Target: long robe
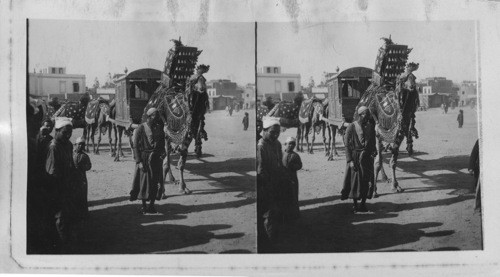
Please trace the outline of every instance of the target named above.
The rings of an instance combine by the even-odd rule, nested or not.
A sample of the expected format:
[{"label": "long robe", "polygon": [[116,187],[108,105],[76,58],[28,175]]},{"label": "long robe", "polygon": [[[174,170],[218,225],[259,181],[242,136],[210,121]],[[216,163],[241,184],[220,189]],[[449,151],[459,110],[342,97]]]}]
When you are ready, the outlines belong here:
[{"label": "long robe", "polygon": [[87,180],[86,171],[90,170],[92,166],[89,156],[85,153],[81,152],[75,152],[73,157],[76,170],[75,176],[77,180],[78,187],[76,189],[75,199],[76,217],[82,219],[87,217],[88,213],[88,184]]},{"label": "long robe", "polygon": [[151,129],[147,123],[142,123],[136,131],[133,144],[136,164],[141,163],[143,164],[143,170],[136,168],[131,192],[130,193],[130,200],[140,199],[141,200],[149,200],[160,199],[164,191],[163,182],[163,169],[162,167],[163,161],[161,157],[165,152],[164,145],[165,147],[164,133],[161,125],[154,125]]},{"label": "long robe", "polygon": [[[374,160],[372,154],[376,153],[375,132],[373,125],[368,122],[362,125],[356,122],[348,126],[345,134],[346,152],[346,160],[347,164],[346,169],[343,187],[341,194],[341,199],[344,200],[348,198],[355,199],[372,198],[368,195],[369,189],[369,183],[374,184]],[[349,167],[349,163],[354,161],[354,168]]]},{"label": "long robe", "polygon": [[463,126],[464,118],[464,117],[463,113],[459,113],[457,117],[458,125],[459,129],[460,128]]},{"label": "long robe", "polygon": [[48,175],[50,182],[48,189],[49,203],[47,203],[51,210],[51,214],[55,217],[56,221],[55,223],[59,237],[63,242],[69,239],[69,230],[73,222],[74,208],[74,199],[75,179],[74,181],[75,168],[72,154],[73,150],[73,146],[70,141],[61,141],[54,138],[48,148],[45,171]]},{"label": "long robe", "polygon": [[283,158],[282,161],[284,166],[287,170],[290,180],[291,198],[286,202],[289,204],[286,212],[288,218],[293,219],[298,218],[300,213],[299,202],[299,184],[297,175],[297,171],[302,168],[302,162],[300,157],[297,153],[293,151],[289,153],[285,151],[283,154]]}]

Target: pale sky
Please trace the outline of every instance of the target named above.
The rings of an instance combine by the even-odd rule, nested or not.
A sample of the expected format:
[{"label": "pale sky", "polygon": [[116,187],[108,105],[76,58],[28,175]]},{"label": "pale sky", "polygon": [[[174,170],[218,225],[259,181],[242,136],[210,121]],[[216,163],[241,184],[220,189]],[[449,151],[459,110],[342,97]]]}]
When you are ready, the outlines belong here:
[{"label": "pale sky", "polygon": [[29,20],[29,72],[33,72],[34,67],[38,71],[49,66],[66,67],[67,74],[86,74],[86,87],[91,87],[96,76],[102,86],[106,80],[107,74],[122,73],[126,66],[130,72],[137,69],[149,67],[162,70],[168,50],[174,45],[169,39],[178,39],[180,35],[185,45],[197,47],[203,51],[197,62],[210,65],[210,71],[204,75],[208,80],[215,79],[230,79],[241,85],[254,82],[255,46],[254,23],[210,23],[205,32],[199,26],[197,22],[142,22],[120,21],[68,21],[46,20]]},{"label": "pale sky", "polygon": [[283,73],[300,73],[302,85],[307,86],[311,75],[318,85],[321,80],[324,72],[334,72],[337,66],[342,70],[352,67],[363,66],[373,69],[379,48],[384,42],[379,38],[392,36],[392,40],[396,43],[407,45],[414,50],[409,54],[409,62],[415,62],[420,64],[419,70],[414,73],[418,80],[428,77],[445,77],[459,83],[463,80],[476,80],[476,50],[475,25],[473,21],[414,22],[378,22],[322,23],[300,24],[297,30],[289,23],[258,23],[258,67],[267,66],[281,66]]}]

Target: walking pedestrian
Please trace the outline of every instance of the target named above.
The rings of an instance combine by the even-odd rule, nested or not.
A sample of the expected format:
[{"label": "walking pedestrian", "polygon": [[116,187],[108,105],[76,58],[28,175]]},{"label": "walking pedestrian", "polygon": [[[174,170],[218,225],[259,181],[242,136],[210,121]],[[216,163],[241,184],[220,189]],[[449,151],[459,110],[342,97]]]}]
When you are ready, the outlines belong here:
[{"label": "walking pedestrian", "polygon": [[292,137],[288,137],[285,143],[285,150],[283,154],[283,164],[286,169],[290,179],[291,199],[288,201],[289,205],[285,215],[285,220],[295,220],[300,217],[299,196],[299,183],[297,175],[297,171],[302,168],[302,162],[300,157],[297,153],[293,151],[296,145],[296,138]]},{"label": "walking pedestrian", "polygon": [[[348,126],[345,134],[346,156],[346,160],[347,164],[343,188],[341,192],[341,199],[344,200],[349,198],[353,199],[354,204],[353,209],[353,213],[362,212],[367,212],[366,199],[371,197],[373,187],[374,183],[374,174],[373,170],[374,160],[373,158],[376,153],[375,134],[374,126],[369,121],[370,114],[369,110],[366,106],[362,106],[356,111],[359,115],[359,119]],[[361,200],[361,205],[358,207],[358,200]]]},{"label": "walking pedestrian", "polygon": [[233,111],[233,107],[231,103],[229,106],[229,110],[228,110],[229,112],[229,116],[232,116]]},{"label": "walking pedestrian", "polygon": [[258,199],[257,203],[258,229],[259,238],[257,243],[266,245],[270,242],[275,242],[277,238],[279,225],[282,222],[283,200],[286,190],[283,189],[288,183],[286,171],[282,163],[282,149],[281,144],[278,140],[280,133],[279,119],[271,117],[263,117],[263,137],[258,141],[257,148],[257,191]]},{"label": "walking pedestrian", "polygon": [[464,114],[462,109],[460,109],[459,112],[457,119],[458,123],[458,128],[462,128],[464,120]]},{"label": "walking pedestrian", "polygon": [[[162,158],[165,154],[165,137],[161,120],[159,116],[156,108],[150,108],[147,112],[147,121],[141,124],[137,129],[133,143],[134,145],[136,168],[132,189],[130,193],[130,201],[138,199],[142,200],[142,206],[140,212],[143,214],[153,214],[157,213],[154,206],[155,200],[160,200],[164,192]],[[146,205],[149,200],[149,206]]]},{"label": "walking pedestrian", "polygon": [[245,112],[245,114],[242,122],[243,124],[243,129],[245,132],[248,128],[249,124],[249,116],[248,112]]},{"label": "walking pedestrian", "polygon": [[45,171],[50,179],[49,202],[48,204],[51,210],[51,214],[54,221],[55,227],[58,236],[57,247],[64,252],[70,241],[72,230],[72,215],[73,201],[74,179],[75,168],[73,160],[73,146],[70,141],[72,134],[72,123],[71,118],[63,117],[58,117],[55,121],[55,136],[48,148]]}]

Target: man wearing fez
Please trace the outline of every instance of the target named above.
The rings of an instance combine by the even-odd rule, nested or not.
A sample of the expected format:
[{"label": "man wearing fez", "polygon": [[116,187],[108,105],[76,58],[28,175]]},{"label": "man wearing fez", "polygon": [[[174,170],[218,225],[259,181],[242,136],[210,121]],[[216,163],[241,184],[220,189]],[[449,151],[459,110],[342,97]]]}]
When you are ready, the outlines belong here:
[{"label": "man wearing fez", "polygon": [[[147,112],[147,120],[137,128],[133,143],[134,147],[135,158],[137,169],[135,173],[130,200],[141,199],[142,203],[141,213],[146,214],[155,214],[156,212],[154,205],[155,200],[160,200],[164,192],[163,179],[162,159],[165,154],[165,137],[161,120],[156,108],[150,108]],[[151,203],[147,207],[147,201]]]},{"label": "man wearing fez", "polygon": [[55,121],[55,136],[48,148],[45,169],[49,179],[50,185],[48,189],[49,199],[49,205],[52,217],[55,221],[55,226],[59,239],[59,243],[63,246],[69,242],[71,231],[71,220],[72,216],[71,212],[72,202],[73,181],[75,170],[73,159],[73,146],[70,140],[73,128],[71,118],[63,117],[57,117]]},{"label": "man wearing fez", "polygon": [[[374,181],[374,154],[376,153],[375,132],[374,126],[369,121],[370,114],[369,109],[365,106],[360,106],[357,111],[359,119],[348,126],[345,134],[346,156],[347,167],[345,175],[343,188],[341,192],[341,199],[344,200],[350,198],[354,200],[353,213],[368,211],[365,203],[367,198],[372,198],[369,194],[370,185],[373,189]],[[358,200],[361,200],[361,206],[358,208]]]},{"label": "man wearing fez", "polygon": [[265,234],[258,239],[262,244],[267,239],[272,242],[276,240],[277,236],[277,228],[280,221],[282,221],[282,214],[285,200],[287,199],[286,194],[286,187],[289,183],[288,175],[282,163],[282,149],[281,144],[278,140],[280,132],[279,118],[269,117],[263,117],[263,137],[257,142],[257,189],[258,201],[257,205],[258,213],[258,224],[259,234]]}]

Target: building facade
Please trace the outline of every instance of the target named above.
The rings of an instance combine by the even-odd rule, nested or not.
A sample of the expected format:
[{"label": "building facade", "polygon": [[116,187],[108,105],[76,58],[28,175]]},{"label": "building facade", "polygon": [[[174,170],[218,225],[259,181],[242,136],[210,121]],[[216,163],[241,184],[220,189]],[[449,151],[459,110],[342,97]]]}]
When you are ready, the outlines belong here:
[{"label": "building facade", "polygon": [[247,84],[244,88],[243,95],[242,93],[243,99],[243,109],[250,109],[255,107],[255,84]]},{"label": "building facade", "polygon": [[44,98],[48,98],[50,94],[57,94],[61,95],[74,94],[82,94],[86,92],[86,77],[82,74],[66,74],[66,67],[49,67],[38,73],[29,73],[29,93]]},{"label": "building facade", "polygon": [[301,91],[301,78],[300,74],[282,73],[281,67],[275,66],[265,66],[259,70],[257,74],[257,99],[264,99],[270,97],[276,100],[283,100],[282,93],[297,93]]},{"label": "building facade", "polygon": [[475,105],[477,102],[477,83],[474,81],[464,81],[460,84],[459,91],[459,106],[463,106],[471,104],[473,102]]},{"label": "building facade", "polygon": [[239,88],[236,82],[230,82],[232,81],[225,79],[220,79],[218,80],[211,80],[207,82],[207,91],[208,95],[213,97],[216,96],[225,96],[232,97],[236,99],[242,100],[243,89]]}]

